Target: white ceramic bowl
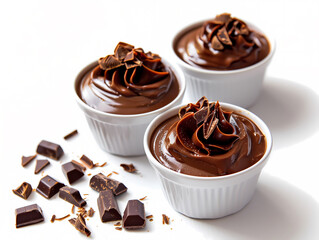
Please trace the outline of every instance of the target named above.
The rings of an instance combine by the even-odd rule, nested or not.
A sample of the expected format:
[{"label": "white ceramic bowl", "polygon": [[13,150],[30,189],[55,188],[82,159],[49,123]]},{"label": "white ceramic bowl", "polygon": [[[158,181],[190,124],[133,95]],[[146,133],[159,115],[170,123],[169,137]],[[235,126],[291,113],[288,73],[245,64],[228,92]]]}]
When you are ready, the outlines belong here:
[{"label": "white ceramic bowl", "polygon": [[[191,25],[181,30],[174,38],[172,42],[172,46],[175,58],[175,60],[182,69],[184,73],[187,84],[186,95],[191,102],[195,102],[203,96],[205,96],[211,100],[217,100],[237,105],[246,108],[252,106],[259,96],[266,70],[272,58],[275,51],[275,42],[268,34],[264,34],[267,38],[270,44],[270,51],[266,58],[255,64],[247,67],[235,70],[209,70],[189,65],[177,56],[174,47],[177,41],[187,32],[202,25],[206,21],[202,21]],[[262,33],[263,32],[249,23],[247,24]]]},{"label": "white ceramic bowl", "polygon": [[166,111],[172,107],[180,104],[183,98],[185,90],[185,79],[181,70],[176,66],[163,59],[162,58],[163,63],[171,67],[178,81],[180,91],[177,97],[171,102],[165,106],[150,112],[138,114],[125,115],[106,113],[92,108],[81,100],[76,91],[79,82],[89,67],[98,64],[95,62],[84,68],[78,75],[75,80],[74,89],[75,97],[79,106],[84,113],[94,137],[100,147],[107,152],[118,155],[127,156],[135,156],[144,154],[143,143],[143,139],[144,133],[149,123],[159,114]]},{"label": "white ceramic bowl", "polygon": [[144,146],[147,158],[154,169],[160,180],[163,191],[168,201],[175,210],[189,217],[203,219],[211,219],[223,217],[234,213],[240,210],[248,204],[254,194],[258,179],[262,169],[265,165],[269,157],[272,147],[272,136],[266,124],[258,117],[249,111],[234,105],[224,103],[220,103],[221,106],[245,116],[252,120],[260,129],[266,137],[267,146],[265,154],[257,163],[246,169],[236,173],[224,176],[210,177],[206,177],[192,176],[174,171],[164,166],[155,159],[150,150],[150,140],[153,132],[159,124],[171,117],[178,114],[179,106],[176,107],[160,115],[153,120],[148,127],[145,133],[144,140]]}]

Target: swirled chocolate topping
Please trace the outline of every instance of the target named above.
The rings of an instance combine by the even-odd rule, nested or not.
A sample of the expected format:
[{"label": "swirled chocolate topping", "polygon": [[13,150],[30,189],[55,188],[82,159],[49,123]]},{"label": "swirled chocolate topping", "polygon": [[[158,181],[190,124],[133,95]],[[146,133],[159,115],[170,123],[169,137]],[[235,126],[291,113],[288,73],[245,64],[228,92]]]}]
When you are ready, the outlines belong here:
[{"label": "swirled chocolate topping", "polygon": [[166,105],[175,99],[179,92],[179,87],[176,77],[171,68],[163,63],[160,56],[149,52],[145,53],[142,48],[136,48],[126,43],[120,42],[116,47],[113,55],[109,55],[90,65],[79,74],[80,79],[77,93],[84,102],[95,109],[105,112],[119,114],[138,114],[153,111]]},{"label": "swirled chocolate topping", "polygon": [[266,140],[263,134],[253,121],[242,115],[222,109],[218,101],[211,103],[204,97],[195,104],[190,103],[186,106],[181,108],[178,115],[167,120],[160,125],[153,133],[151,140],[151,151],[154,157],[163,165],[175,171],[196,176],[221,176],[237,172],[247,168],[254,164],[261,159],[266,150]]},{"label": "swirled chocolate topping", "polygon": [[203,24],[198,25],[188,31],[175,41],[174,48],[175,52],[182,60],[191,65],[206,69],[215,70],[231,70],[243,68],[254,64],[265,58],[269,53],[270,49],[270,45],[266,37],[241,20],[233,17],[227,13],[215,16],[214,19],[207,21]]}]

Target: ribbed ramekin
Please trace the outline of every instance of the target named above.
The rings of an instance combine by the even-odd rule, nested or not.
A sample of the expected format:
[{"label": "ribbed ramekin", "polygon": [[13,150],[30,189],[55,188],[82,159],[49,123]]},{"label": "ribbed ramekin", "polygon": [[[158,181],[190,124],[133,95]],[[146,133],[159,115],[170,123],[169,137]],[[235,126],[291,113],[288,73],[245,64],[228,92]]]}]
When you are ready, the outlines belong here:
[{"label": "ribbed ramekin", "polygon": [[[201,21],[186,27],[177,33],[172,42],[172,46],[175,58],[175,60],[181,68],[184,73],[187,84],[186,95],[188,99],[195,102],[203,96],[205,96],[211,100],[217,100],[246,108],[252,106],[255,102],[260,94],[261,89],[266,70],[275,52],[275,41],[270,35],[265,34],[270,44],[270,51],[266,58],[257,63],[247,67],[235,70],[209,70],[198,67],[192,66],[188,64],[178,57],[174,49],[177,41],[187,32],[202,25],[206,21]],[[248,24],[249,26],[253,26],[252,24]]]},{"label": "ribbed ramekin", "polygon": [[267,146],[265,154],[257,163],[246,169],[236,173],[228,175],[215,177],[205,177],[193,176],[177,172],[170,169],[158,162],[151,152],[150,147],[150,140],[153,132],[162,122],[173,116],[178,114],[179,106],[176,107],[160,115],[153,120],[148,127],[145,133],[144,140],[144,146],[146,155],[150,163],[154,169],[161,182],[162,189],[168,201],[175,210],[189,217],[203,219],[209,219],[220,218],[237,212],[246,206],[253,197],[259,176],[269,157],[272,147],[272,136],[266,124],[258,117],[249,111],[237,106],[230,104],[220,103],[222,107],[241,114],[252,120],[260,129],[266,137]]},{"label": "ribbed ramekin", "polygon": [[180,104],[183,98],[185,90],[185,79],[183,74],[179,67],[163,59],[162,58],[163,63],[171,67],[178,81],[180,91],[177,97],[171,102],[165,106],[150,112],[138,114],[113,114],[100,111],[95,109],[84,103],[78,95],[76,89],[83,76],[87,71],[87,67],[95,63],[93,63],[84,68],[78,75],[75,80],[74,89],[75,97],[79,107],[84,113],[92,133],[100,148],[110,153],[125,156],[135,156],[144,154],[143,143],[143,139],[144,133],[149,123],[159,114],[166,111],[172,107]]}]

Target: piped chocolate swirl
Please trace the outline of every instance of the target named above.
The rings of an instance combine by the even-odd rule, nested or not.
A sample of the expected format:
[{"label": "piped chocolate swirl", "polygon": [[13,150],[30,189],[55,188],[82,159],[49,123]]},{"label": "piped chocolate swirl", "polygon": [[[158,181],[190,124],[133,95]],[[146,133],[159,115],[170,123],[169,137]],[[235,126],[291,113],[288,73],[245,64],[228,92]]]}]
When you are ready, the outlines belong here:
[{"label": "piped chocolate swirl", "polygon": [[180,108],[178,116],[172,117],[161,124],[154,132],[151,139],[151,149],[152,153],[157,160],[165,166],[175,171],[191,175],[200,176],[221,176],[237,172],[249,167],[257,162],[264,155],[266,148],[266,141],[265,137],[256,124],[246,117],[240,114],[222,109],[218,101],[210,103],[204,96],[195,104],[191,103],[184,107]]},{"label": "piped chocolate swirl", "polygon": [[176,77],[171,68],[163,62],[160,56],[151,52],[144,52],[143,48],[138,48],[126,43],[120,42],[116,47],[113,54],[99,59],[97,63],[91,64],[81,77],[82,79],[78,89],[78,93],[82,100],[90,106],[104,112],[119,114],[134,114],[143,113],[155,110],[166,105],[175,99],[179,92],[179,88]]},{"label": "piped chocolate swirl", "polygon": [[227,13],[218,15],[214,18],[194,27],[186,32],[177,39],[174,45],[174,49],[176,53],[182,60],[191,65],[206,69],[215,70],[231,70],[238,69],[253,65],[266,57],[269,53],[270,49],[270,45],[266,37],[251,26],[239,19],[232,17]]}]

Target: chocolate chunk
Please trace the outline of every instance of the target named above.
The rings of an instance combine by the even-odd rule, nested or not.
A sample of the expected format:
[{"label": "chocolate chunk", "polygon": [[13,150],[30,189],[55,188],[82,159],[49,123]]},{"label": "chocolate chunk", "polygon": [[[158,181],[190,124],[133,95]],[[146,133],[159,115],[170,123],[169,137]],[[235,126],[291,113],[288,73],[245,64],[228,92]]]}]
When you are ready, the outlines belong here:
[{"label": "chocolate chunk", "polygon": [[212,48],[215,50],[223,50],[224,48],[224,47],[215,35],[212,40]]},{"label": "chocolate chunk", "polygon": [[72,162],[69,162],[62,165],[62,170],[65,176],[68,180],[70,184],[74,183],[76,181],[81,178],[84,174],[81,168],[77,165]]},{"label": "chocolate chunk", "polygon": [[125,65],[126,69],[129,69],[141,66],[143,65],[143,62],[137,59],[133,60],[135,61],[125,62]]},{"label": "chocolate chunk", "polygon": [[121,168],[122,166],[124,170],[131,173],[136,172],[136,169],[133,164],[120,164]]},{"label": "chocolate chunk", "polygon": [[37,174],[43,169],[51,163],[46,159],[42,160],[38,160],[36,161],[35,172],[33,173]]},{"label": "chocolate chunk", "polygon": [[134,60],[135,56],[134,51],[131,51],[127,53],[124,59],[124,63],[125,62]]},{"label": "chocolate chunk", "polygon": [[117,68],[123,65],[125,65],[115,57],[112,55],[107,55],[106,57],[102,58],[100,58],[98,62],[99,62],[100,68],[104,70],[109,70]]},{"label": "chocolate chunk", "polygon": [[226,24],[230,19],[231,21],[231,14],[227,13],[222,13],[224,14],[217,15],[213,21],[216,24]]},{"label": "chocolate chunk", "polygon": [[78,134],[78,132],[79,131],[75,130],[73,131],[63,137],[65,138],[63,139],[67,140],[72,137]]},{"label": "chocolate chunk", "polygon": [[79,191],[73,188],[67,186],[63,186],[65,187],[60,188],[59,193],[59,197],[68,202],[78,207],[82,207],[86,205],[86,201],[82,198]]},{"label": "chocolate chunk", "polygon": [[36,191],[46,198],[49,199],[59,192],[59,189],[66,185],[57,181],[48,175],[41,179],[37,188]]},{"label": "chocolate chunk", "polygon": [[20,197],[24,199],[27,199],[32,192],[32,188],[31,184],[27,183],[28,182],[23,182],[17,189],[13,190],[12,190],[14,194],[15,194]]},{"label": "chocolate chunk", "polygon": [[37,204],[33,204],[31,205],[19,208],[15,210],[16,220],[16,228],[34,224],[40,222],[44,221],[42,210]]},{"label": "chocolate chunk", "polygon": [[113,194],[117,196],[118,195],[127,191],[127,190],[126,186],[122,183],[113,179],[107,177],[101,173],[98,174],[93,176],[90,181],[90,187],[94,190],[98,191],[99,192],[109,189],[112,190]]},{"label": "chocolate chunk", "polygon": [[84,164],[90,169],[91,169],[95,166],[94,165],[93,161],[86,156],[84,155],[82,155],[80,159],[83,163]]},{"label": "chocolate chunk", "polygon": [[121,215],[119,211],[118,205],[113,194],[111,190],[107,189],[109,190],[101,191],[97,200],[97,203],[100,215],[101,221],[104,222],[119,220],[123,219],[122,218]]},{"label": "chocolate chunk", "polygon": [[32,155],[34,156],[26,156],[28,157],[22,156],[22,163],[21,163],[23,167],[24,167],[30,163],[37,155]]},{"label": "chocolate chunk", "polygon": [[69,219],[69,222],[79,231],[87,236],[87,237],[91,235],[91,233],[89,229],[87,228],[85,220],[82,214],[79,214],[77,218],[75,218]]},{"label": "chocolate chunk", "polygon": [[222,27],[222,28],[218,30],[217,35],[219,41],[226,45],[230,45],[231,47],[232,43],[229,37],[225,27]]},{"label": "chocolate chunk", "polygon": [[127,204],[126,208],[124,212],[123,219],[123,227],[126,229],[135,229],[144,228],[145,226],[145,213],[144,204],[138,200],[129,200]]},{"label": "chocolate chunk", "polygon": [[58,160],[59,160],[62,155],[64,154],[63,150],[60,145],[44,140],[42,140],[39,144],[36,151],[37,153],[53,159]]}]

